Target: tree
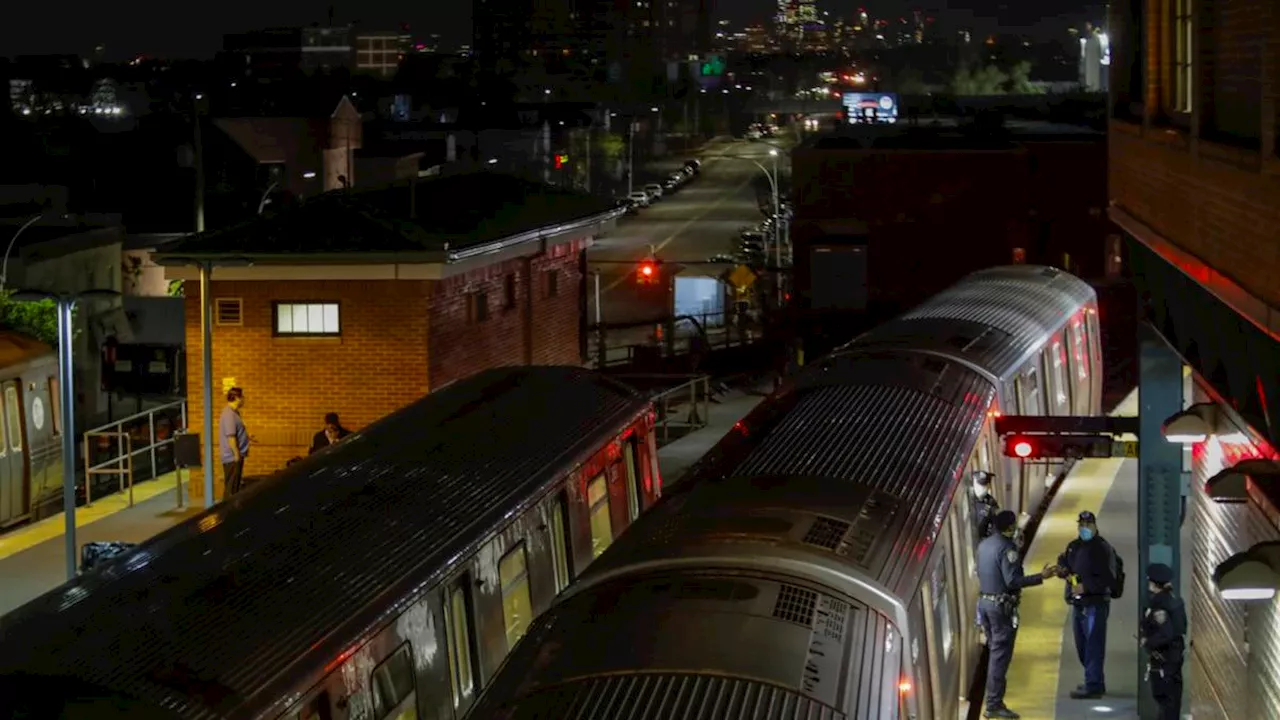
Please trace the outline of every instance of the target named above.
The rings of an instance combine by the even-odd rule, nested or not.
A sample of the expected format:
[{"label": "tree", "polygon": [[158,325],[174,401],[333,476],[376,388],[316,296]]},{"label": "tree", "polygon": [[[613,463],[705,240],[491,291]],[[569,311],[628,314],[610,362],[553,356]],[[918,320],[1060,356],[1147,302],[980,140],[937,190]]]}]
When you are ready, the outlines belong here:
[{"label": "tree", "polygon": [[1007,87],[1010,77],[993,65],[985,65],[975,69],[962,65],[957,71],[952,83],[953,91],[957,96],[986,96],[1007,94]]},{"label": "tree", "polygon": [[1010,94],[1023,95],[1042,94],[1045,90],[1040,86],[1033,84],[1030,78],[1031,64],[1026,61],[1021,61],[1014,64],[1008,74],[1008,89]]},{"label": "tree", "polygon": [[57,308],[54,300],[44,300],[36,302],[20,302],[12,299],[12,290],[0,290],[0,328],[13,331],[33,337],[56,348],[58,344],[57,321]]},{"label": "tree", "polygon": [[622,156],[626,149],[626,141],[619,133],[602,133],[597,136],[597,144],[600,152],[604,158],[611,162],[619,160]]},{"label": "tree", "polygon": [[893,83],[897,92],[903,95],[925,95],[928,91],[922,73],[911,67],[906,67],[901,70],[895,75]]}]

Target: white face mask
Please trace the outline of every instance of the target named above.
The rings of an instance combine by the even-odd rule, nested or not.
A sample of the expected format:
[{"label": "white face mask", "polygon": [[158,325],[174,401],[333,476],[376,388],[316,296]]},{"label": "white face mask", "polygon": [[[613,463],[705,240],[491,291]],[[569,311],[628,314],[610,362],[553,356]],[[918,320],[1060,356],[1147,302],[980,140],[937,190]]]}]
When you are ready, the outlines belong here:
[{"label": "white face mask", "polygon": [[989,488],[980,484],[974,483],[973,487],[975,495],[980,498],[985,497],[989,494]]}]

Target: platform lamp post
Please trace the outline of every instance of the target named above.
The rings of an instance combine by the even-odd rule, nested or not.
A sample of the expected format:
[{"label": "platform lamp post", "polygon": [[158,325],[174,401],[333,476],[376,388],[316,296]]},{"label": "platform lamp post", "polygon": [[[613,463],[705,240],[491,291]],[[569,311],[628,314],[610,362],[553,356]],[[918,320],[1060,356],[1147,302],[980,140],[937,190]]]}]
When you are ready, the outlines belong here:
[{"label": "platform lamp post", "polygon": [[205,509],[212,508],[215,503],[213,482],[214,474],[214,447],[212,349],[211,345],[213,319],[212,315],[211,280],[214,267],[247,267],[253,264],[248,258],[170,257],[158,256],[155,261],[162,266],[195,267],[199,271],[201,312],[202,397],[203,405],[203,458],[202,469],[204,477],[203,490]]},{"label": "platform lamp post", "polygon": [[[58,398],[62,427],[63,497],[64,508],[66,569],[68,581],[76,576],[77,563],[75,514],[76,508],[75,400],[73,353],[73,314],[75,306],[82,301],[111,300],[120,297],[120,293],[113,290],[92,289],[74,293],[65,293],[37,290],[18,290],[13,293],[12,300],[23,302],[36,302],[51,300],[56,304],[58,333],[58,356],[60,397]],[[92,479],[86,473],[86,484]]]},{"label": "platform lamp post", "polygon": [[775,282],[779,307],[781,307],[783,296],[781,280],[781,258],[782,236],[780,231],[781,223],[781,210],[778,177],[778,160],[779,152],[777,148],[772,148],[769,152],[772,162],[772,172],[761,163],[752,158],[741,157],[753,163],[763,172],[770,183],[772,196],[774,227],[771,232],[773,236],[775,260],[777,271],[777,281]]}]

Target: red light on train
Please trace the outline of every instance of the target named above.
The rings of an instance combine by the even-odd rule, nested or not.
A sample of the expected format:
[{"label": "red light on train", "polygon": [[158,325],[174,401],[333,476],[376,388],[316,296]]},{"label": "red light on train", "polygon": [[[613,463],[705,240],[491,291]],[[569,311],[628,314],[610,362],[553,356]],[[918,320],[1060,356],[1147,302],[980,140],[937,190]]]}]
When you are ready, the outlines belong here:
[{"label": "red light on train", "polygon": [[902,680],[899,684],[898,688],[900,693],[905,695],[911,692],[912,688],[912,683],[908,680]]},{"label": "red light on train", "polygon": [[1012,444],[1012,449],[1015,456],[1021,458],[1028,458],[1033,454],[1034,450],[1032,443],[1026,440],[1018,440]]}]

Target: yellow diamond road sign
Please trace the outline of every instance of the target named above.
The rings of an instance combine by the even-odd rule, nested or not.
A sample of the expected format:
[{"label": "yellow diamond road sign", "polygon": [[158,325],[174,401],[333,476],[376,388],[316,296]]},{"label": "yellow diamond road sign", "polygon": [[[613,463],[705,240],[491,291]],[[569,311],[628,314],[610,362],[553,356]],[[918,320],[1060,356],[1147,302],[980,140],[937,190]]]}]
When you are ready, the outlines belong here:
[{"label": "yellow diamond road sign", "polygon": [[729,274],[728,279],[731,284],[740,289],[748,288],[754,283],[756,276],[754,272],[744,265],[739,265]]}]

